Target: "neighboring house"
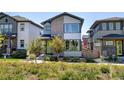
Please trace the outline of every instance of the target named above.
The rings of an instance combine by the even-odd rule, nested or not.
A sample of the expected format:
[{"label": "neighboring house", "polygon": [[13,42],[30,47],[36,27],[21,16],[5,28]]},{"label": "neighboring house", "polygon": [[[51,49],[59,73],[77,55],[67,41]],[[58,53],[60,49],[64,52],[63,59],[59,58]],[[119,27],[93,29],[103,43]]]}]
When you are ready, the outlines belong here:
[{"label": "neighboring house", "polygon": [[17,49],[26,49],[28,48],[30,43],[34,40],[38,38],[40,38],[40,34],[43,29],[43,27],[41,27],[41,26],[26,18],[19,16],[10,16],[4,13],[0,13],[0,34],[7,35],[7,40],[3,42],[3,51],[4,49],[6,54],[7,51],[6,51],[8,47],[9,51],[10,52],[11,52]]},{"label": "neighboring house", "polygon": [[[65,40],[66,44],[66,49],[63,54],[63,56],[75,56],[79,57],[82,56],[81,47],[82,47],[81,42],[81,29],[84,21],[85,20],[81,18],[76,16],[69,13],[63,12],[65,13],[60,14],[49,19],[41,23],[44,27],[44,30],[42,34],[42,38],[46,40],[47,41],[53,37],[57,35],[62,37]],[[48,49],[49,51],[48,47],[46,51],[49,52]]]},{"label": "neighboring house", "polygon": [[104,57],[116,55],[119,56],[123,56],[124,54],[124,18],[117,17],[113,17],[111,18],[100,20],[95,21],[88,32],[90,36],[90,40],[91,46],[93,50],[98,50],[102,56],[106,56]]}]

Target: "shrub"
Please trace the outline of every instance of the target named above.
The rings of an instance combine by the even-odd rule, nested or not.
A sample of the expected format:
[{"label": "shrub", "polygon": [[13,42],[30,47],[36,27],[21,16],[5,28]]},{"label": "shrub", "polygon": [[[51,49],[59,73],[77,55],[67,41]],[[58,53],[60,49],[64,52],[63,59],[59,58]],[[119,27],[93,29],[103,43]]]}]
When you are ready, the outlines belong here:
[{"label": "shrub", "polygon": [[45,61],[58,61],[57,57],[55,56],[50,55],[46,55],[44,58]]},{"label": "shrub", "polygon": [[35,60],[36,56],[37,55],[31,54],[29,54],[29,58],[33,60]]},{"label": "shrub", "polygon": [[93,58],[86,58],[86,62],[88,63],[92,63],[96,61],[93,60]]},{"label": "shrub", "polygon": [[104,60],[111,61],[115,61],[115,63],[118,59],[118,57],[116,56],[109,56],[106,58],[104,58]]},{"label": "shrub", "polygon": [[15,58],[26,58],[27,56],[27,51],[23,49],[18,49],[20,50],[17,50],[12,53],[12,57]]},{"label": "shrub", "polygon": [[70,62],[80,62],[80,58],[78,57],[65,57],[64,56],[63,61]]},{"label": "shrub", "polygon": [[112,56],[109,56],[108,59],[110,61],[114,60],[113,59]]},{"label": "shrub", "polygon": [[52,58],[48,55],[47,54],[44,58],[45,61],[50,61],[50,58]]},{"label": "shrub", "polygon": [[100,69],[102,73],[106,74],[110,73],[110,66],[103,65],[103,67],[102,65]]},{"label": "shrub", "polygon": [[64,56],[63,61],[69,61],[70,58],[69,57],[65,57]]},{"label": "shrub", "polygon": [[71,62],[80,62],[80,58],[76,57],[73,57],[71,60]]},{"label": "shrub", "polygon": [[0,51],[0,57],[3,57],[2,53]]}]

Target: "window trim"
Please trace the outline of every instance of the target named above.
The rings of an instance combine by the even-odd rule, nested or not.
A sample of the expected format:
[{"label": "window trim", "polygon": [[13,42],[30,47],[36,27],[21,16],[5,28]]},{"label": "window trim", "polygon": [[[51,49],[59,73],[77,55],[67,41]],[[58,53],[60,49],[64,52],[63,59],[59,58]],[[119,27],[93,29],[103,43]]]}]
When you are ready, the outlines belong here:
[{"label": "window trim", "polygon": [[[20,31],[25,31],[25,23],[20,23]],[[22,24],[24,24],[22,25]],[[22,26],[24,26],[22,27]],[[23,30],[22,29],[23,29]]]},{"label": "window trim", "polygon": [[[67,39],[65,40],[66,43],[66,40],[68,40],[69,42],[69,46],[70,45],[69,48],[68,50],[66,49],[65,51],[77,51],[81,51],[82,46],[81,41],[80,39]],[[71,41],[74,40],[75,40],[79,42],[78,44],[80,44],[78,46],[80,47],[76,47],[79,49],[75,50],[70,50],[70,46],[72,46],[70,44],[70,40]]]},{"label": "window trim", "polygon": [[[108,23],[104,22],[101,24],[102,30],[103,31],[107,31],[107,24]],[[105,29],[103,29],[104,27],[105,25]],[[104,24],[104,25],[103,26],[103,24]]]},{"label": "window trim", "polygon": [[[25,46],[25,42],[24,44],[25,41],[24,40],[20,40],[20,44],[20,48],[24,48]],[[21,46],[22,42],[21,41],[23,41],[23,47]]]},{"label": "window trim", "polygon": [[[109,22],[108,25],[109,29],[107,30],[111,31],[112,30],[113,32],[114,28],[114,22]],[[113,29],[110,29],[110,25],[111,23],[113,27],[111,28]]]},{"label": "window trim", "polygon": [[[2,29],[3,31],[2,32],[3,34],[7,34],[8,32],[5,32],[5,25],[7,25],[8,27],[7,30],[10,31],[11,33],[15,33],[13,32],[13,24],[12,23],[2,23],[0,24],[0,27],[3,26],[3,29]],[[10,29],[10,25],[12,26],[11,29]],[[11,31],[10,30],[11,30]]]},{"label": "window trim", "polygon": [[[115,30],[121,30],[121,22],[115,22]],[[117,23],[119,23],[119,29],[117,29]]]},{"label": "window trim", "polygon": [[[81,33],[81,24],[79,23],[64,23],[63,25],[63,29],[64,31],[62,32],[67,33]],[[80,31],[76,32],[66,32],[65,24],[66,25],[67,24],[78,24],[78,30]]]}]

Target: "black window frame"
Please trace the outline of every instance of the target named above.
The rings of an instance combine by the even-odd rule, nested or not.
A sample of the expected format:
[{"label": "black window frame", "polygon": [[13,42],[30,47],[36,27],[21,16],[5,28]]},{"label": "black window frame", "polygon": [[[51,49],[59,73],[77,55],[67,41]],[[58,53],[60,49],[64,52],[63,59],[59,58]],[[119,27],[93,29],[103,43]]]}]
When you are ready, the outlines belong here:
[{"label": "black window frame", "polygon": [[[25,46],[24,41],[25,40],[20,40],[20,47],[23,48],[24,48],[24,44]],[[22,42],[23,42],[23,43],[22,44]]]}]

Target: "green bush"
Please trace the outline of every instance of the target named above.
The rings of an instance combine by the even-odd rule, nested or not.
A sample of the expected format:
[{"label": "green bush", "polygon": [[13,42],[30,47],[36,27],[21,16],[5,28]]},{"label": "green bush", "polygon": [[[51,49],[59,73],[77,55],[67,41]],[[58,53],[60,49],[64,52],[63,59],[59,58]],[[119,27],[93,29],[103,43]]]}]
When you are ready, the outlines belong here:
[{"label": "green bush", "polygon": [[68,62],[80,62],[80,58],[78,57],[65,57],[64,56],[63,61]]},{"label": "green bush", "polygon": [[58,61],[57,57],[55,56],[51,56],[50,59],[50,61]]},{"label": "green bush", "polygon": [[70,59],[69,57],[64,57],[63,60],[64,61],[68,62]]},{"label": "green bush", "polygon": [[45,61],[58,61],[56,56],[48,55],[47,54],[44,58]]},{"label": "green bush", "polygon": [[93,58],[86,58],[86,62],[89,63],[93,63],[94,62]]},{"label": "green bush", "polygon": [[76,57],[73,57],[71,60],[71,62],[80,62],[80,58]]},{"label": "green bush", "polygon": [[50,61],[50,59],[51,57],[47,55],[44,57],[45,62],[46,61]]},{"label": "green bush", "polygon": [[36,56],[37,55],[32,54],[31,53],[28,57],[33,60],[35,60]]},{"label": "green bush", "polygon": [[12,53],[12,57],[15,58],[26,58],[27,56],[27,51],[23,49],[19,49],[17,50]]},{"label": "green bush", "polygon": [[102,73],[106,74],[110,73],[110,66],[103,65],[103,67],[102,65],[100,69]]},{"label": "green bush", "polygon": [[0,58],[3,57],[2,53],[0,53]]}]

